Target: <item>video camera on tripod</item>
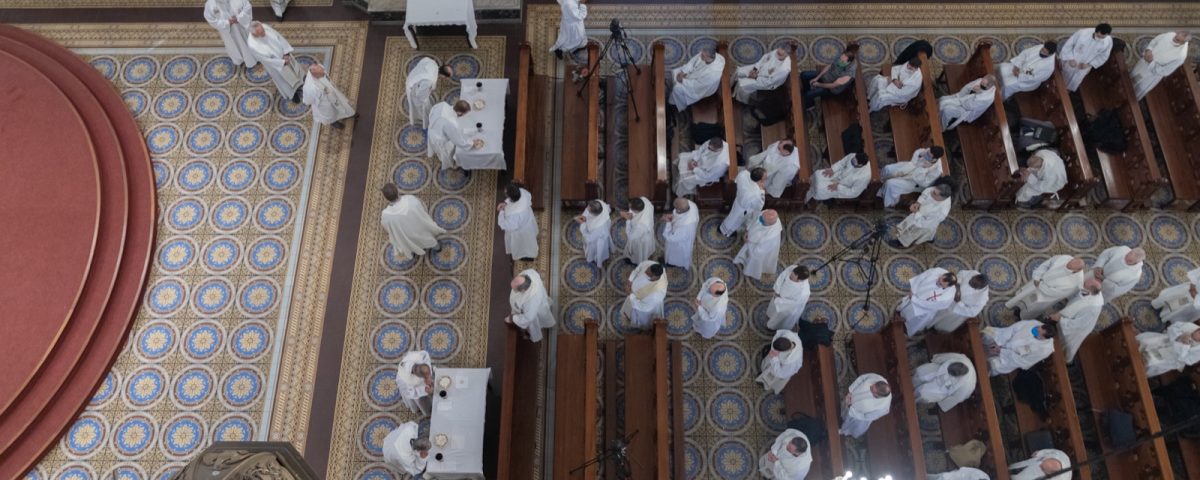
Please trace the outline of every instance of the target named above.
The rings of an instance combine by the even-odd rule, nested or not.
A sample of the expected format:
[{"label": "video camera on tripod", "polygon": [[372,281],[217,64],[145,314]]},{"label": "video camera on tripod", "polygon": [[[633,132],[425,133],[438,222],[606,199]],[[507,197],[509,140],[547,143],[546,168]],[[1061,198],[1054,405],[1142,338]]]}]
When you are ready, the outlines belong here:
[{"label": "video camera on tripod", "polygon": [[632,472],[628,455],[628,447],[637,434],[637,429],[627,436],[614,439],[611,446],[606,450],[595,457],[569,471],[570,476],[592,465],[601,463],[608,459],[612,460],[615,468],[616,478],[619,480],[624,480],[632,477]]}]

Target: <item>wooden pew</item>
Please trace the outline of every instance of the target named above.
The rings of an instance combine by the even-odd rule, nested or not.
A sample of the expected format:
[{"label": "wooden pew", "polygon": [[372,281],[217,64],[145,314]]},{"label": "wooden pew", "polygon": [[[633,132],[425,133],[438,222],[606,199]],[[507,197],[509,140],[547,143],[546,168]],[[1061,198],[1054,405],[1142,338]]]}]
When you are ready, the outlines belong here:
[{"label": "wooden pew", "polygon": [[[1010,206],[1023,181],[1014,177],[1019,169],[1003,104],[1001,88],[996,87],[994,105],[974,122],[961,124],[955,128],[958,136],[967,181],[968,207],[988,209],[999,206]],[[970,59],[964,64],[945,64],[942,77],[951,93],[956,93],[969,83],[988,74],[1001,78],[996,71],[991,54],[991,42],[984,41],[979,43]]]},{"label": "wooden pew", "polygon": [[831,478],[844,473],[841,436],[837,434],[839,427],[839,417],[842,395],[838,395],[833,350],[827,346],[821,345],[814,349],[810,348],[805,350],[803,368],[789,380],[784,389],[785,416],[789,419],[796,413],[801,413],[814,418],[823,419],[829,442],[823,444],[810,446],[814,459],[809,473],[811,478]]},{"label": "wooden pew", "polygon": [[[537,375],[522,375],[517,372],[525,372],[537,365],[541,358],[542,343],[536,343],[520,338],[522,334],[519,328],[511,324],[506,327],[504,368],[501,383],[501,409],[497,461],[497,479],[502,480],[532,478],[541,459],[534,456],[533,448],[513,448],[514,445],[529,445],[542,433],[537,428],[538,403],[536,398],[539,380]],[[595,325],[592,321],[592,330],[594,335]]]},{"label": "wooden pew", "polygon": [[[590,200],[599,198],[599,174],[598,159],[599,137],[599,97],[600,75],[595,75],[587,84],[581,96],[577,94],[579,86],[564,80],[563,109],[560,190],[563,206],[580,209]],[[587,45],[588,57],[588,66],[594,64],[599,56],[599,46],[592,42]]]},{"label": "wooden pew", "polygon": [[548,113],[547,107],[553,102],[543,94],[549,81],[548,77],[534,74],[531,51],[529,43],[523,43],[519,50],[519,65],[517,98],[516,127],[514,141],[514,152],[513,181],[524,185],[532,196],[532,205],[535,210],[543,209],[545,155],[546,149],[551,138],[547,135],[538,134]]},{"label": "wooden pew", "polygon": [[861,64],[858,63],[853,86],[839,95],[824,97],[820,101],[830,165],[842,159],[848,153],[844,151],[841,139],[842,132],[851,125],[858,124],[863,127],[863,142],[870,160],[870,167],[872,172],[871,183],[859,198],[861,205],[874,205],[878,203],[876,193],[881,185],[879,161],[875,151],[875,143],[869,118],[868,103]]},{"label": "wooden pew", "polygon": [[799,75],[800,67],[796,53],[798,46],[793,42],[790,47],[791,72],[785,84],[770,95],[771,102],[776,100],[789,103],[789,116],[783,121],[770,125],[765,125],[760,127],[761,143],[764,150],[775,142],[790,137],[794,139],[800,167],[792,184],[786,188],[779,199],[768,196],[766,200],[767,208],[803,207],[805,197],[810,185],[811,176],[813,171],[808,148],[807,128],[805,124]]},{"label": "wooden pew", "polygon": [[1196,74],[1188,68],[1177,68],[1172,74],[1162,80],[1155,88],[1150,90],[1144,99],[1148,108],[1167,170],[1174,197],[1170,208],[1194,210],[1200,209],[1200,88],[1197,84]]},{"label": "wooden pew", "polygon": [[1058,151],[1064,161],[1068,178],[1067,184],[1059,193],[1059,205],[1047,205],[1052,208],[1064,208],[1072,205],[1079,206],[1081,200],[1085,200],[1090,192],[1098,186],[1100,180],[1093,175],[1073,108],[1062,75],[1056,67],[1051,78],[1032,91],[1015,93],[1012,98],[1017,102],[1022,116],[1050,122],[1056,127],[1059,138]]},{"label": "wooden pew", "polygon": [[939,412],[943,443],[948,447],[962,444],[974,439],[982,441],[987,445],[987,452],[981,461],[979,469],[986,471],[993,480],[1005,480],[1010,479],[999,420],[991,385],[989,366],[980,331],[979,319],[971,319],[955,332],[948,334],[934,331],[926,334],[926,344],[930,354],[953,352],[963,354],[972,360],[978,379],[976,391],[970,398],[946,412]]},{"label": "wooden pew", "polygon": [[[629,446],[629,457],[641,460],[631,463],[632,480],[669,480],[671,475],[670,462],[672,447],[669,440],[668,404],[667,393],[669,387],[667,337],[665,320],[659,319],[654,321],[653,334],[632,334],[624,336],[625,350],[625,419],[622,431],[626,436],[637,430],[637,435]],[[564,476],[554,478],[569,478]]]},{"label": "wooden pew", "polygon": [[736,132],[733,121],[734,113],[731,90],[730,77],[735,68],[728,52],[728,45],[724,42],[719,42],[716,52],[725,58],[725,68],[718,91],[714,94],[701,100],[690,106],[692,122],[718,125],[721,129],[724,142],[728,143],[728,156],[729,172],[716,183],[698,188],[693,200],[700,208],[727,208],[732,197],[737,169],[736,162]]},{"label": "wooden pew", "polygon": [[907,340],[903,323],[893,321],[882,332],[875,334],[855,333],[853,339],[858,374],[875,373],[884,377],[891,387],[892,401],[890,412],[872,423],[867,433],[868,467],[872,478],[889,474],[896,478],[925,478],[926,473],[922,439],[913,395],[914,389],[907,353]]},{"label": "wooden pew", "polygon": [[[903,107],[887,107],[892,130],[897,161],[908,161],[917,149],[935,145],[946,147],[942,133],[937,100],[933,91],[934,78],[930,72],[929,60],[923,51],[918,55],[922,63],[920,69],[923,78],[920,93]],[[949,161],[942,161],[943,175],[950,175]],[[883,65],[881,73],[886,76],[890,75],[893,65]],[[906,68],[902,65],[898,68]]]},{"label": "wooden pew", "polygon": [[648,197],[658,209],[668,208],[670,186],[668,176],[668,164],[666,148],[666,108],[664,46],[657,42],[653,47],[652,65],[642,67],[640,75],[632,65],[626,67],[640,119],[630,104],[627,110],[628,192],[631,197]]},{"label": "wooden pew", "polygon": [[[1048,412],[1047,418],[1042,418],[1025,403],[1014,400],[1019,429],[1023,436],[1032,432],[1044,430],[1050,432],[1054,443],[1054,447],[1066,453],[1074,465],[1081,465],[1088,457],[1073,395],[1062,342],[1058,339],[1054,353],[1046,360],[1035,365],[1031,370],[1039,373],[1043,382]],[[1076,472],[1076,478],[1083,480],[1091,480],[1091,468],[1084,467]],[[1032,454],[1033,449],[1025,446],[1026,454]],[[1009,376],[1010,381],[1015,374]]]},{"label": "wooden pew", "polygon": [[[1175,476],[1192,480],[1200,480],[1200,441],[1186,438],[1177,434],[1169,434],[1164,437],[1168,439],[1174,438],[1181,457],[1183,461],[1183,471],[1175,469]],[[1167,372],[1159,376],[1160,385],[1167,385],[1178,381],[1191,382],[1196,388],[1200,389],[1200,365],[1194,365],[1185,368],[1182,372]],[[1171,415],[1170,411],[1162,412],[1160,417],[1164,430],[1171,430],[1182,420]],[[1158,397],[1157,392],[1151,391],[1157,401]],[[1167,443],[1170,449],[1171,444]]]},{"label": "wooden pew", "polygon": [[1091,72],[1085,77],[1078,90],[1085,110],[1090,116],[1098,114],[1102,109],[1112,109],[1116,111],[1122,125],[1127,146],[1126,152],[1112,153],[1089,147],[1088,154],[1098,161],[1104,181],[1107,207],[1125,210],[1146,206],[1152,195],[1170,183],[1160,174],[1147,131],[1124,60],[1124,49],[1118,42],[1105,64]]},{"label": "wooden pew", "polygon": [[[572,477],[568,475],[569,470],[596,456],[596,441],[597,377],[599,370],[597,323],[589,319],[585,324],[585,335],[560,334],[557,340],[554,427],[554,455],[553,478],[580,478],[584,480],[596,480],[596,468],[588,468]],[[518,479],[533,477],[512,477]]]},{"label": "wooden pew", "polygon": [[724,131],[725,139],[728,143],[728,161],[729,169],[724,187],[724,204],[731,204],[736,194],[735,180],[738,173],[738,166],[736,160],[736,146],[740,144],[738,136],[740,129],[735,127],[740,117],[735,122],[735,112],[732,91],[731,79],[736,69],[736,65],[729,53],[727,43],[723,41],[718,44],[717,50],[725,59],[724,70],[718,92],[721,100],[721,121]]}]

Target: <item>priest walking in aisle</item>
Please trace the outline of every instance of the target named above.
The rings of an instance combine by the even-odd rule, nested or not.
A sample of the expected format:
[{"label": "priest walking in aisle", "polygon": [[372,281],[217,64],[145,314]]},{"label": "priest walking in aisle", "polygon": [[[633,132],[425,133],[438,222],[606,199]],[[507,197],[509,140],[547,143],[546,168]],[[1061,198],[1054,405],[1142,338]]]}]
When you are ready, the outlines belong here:
[{"label": "priest walking in aisle", "polygon": [[916,244],[929,242],[933,240],[939,226],[948,215],[951,208],[952,198],[952,191],[949,185],[941,184],[933,187],[926,188],[917,200],[909,208],[910,214],[900,223],[896,226],[895,237],[906,248]]},{"label": "priest walking in aisle", "polygon": [[759,167],[764,168],[766,172],[766,178],[763,186],[767,194],[775,198],[780,198],[787,187],[795,181],[800,167],[799,160],[799,153],[796,148],[794,140],[789,137],[771,144],[760,153],[752,156],[746,161],[746,167],[752,169]]},{"label": "priest walking in aisle", "polygon": [[1146,369],[1146,377],[1154,377],[1170,371],[1181,371],[1187,367],[1200,363],[1200,327],[1193,323],[1177,323],[1170,324],[1164,333],[1154,332],[1143,332],[1136,336]]},{"label": "priest walking in aisle", "polygon": [[914,374],[914,392],[916,404],[937,404],[942,412],[946,412],[971,396],[975,390],[977,381],[975,368],[968,357],[960,353],[940,353],[933,355],[930,362],[917,367]]},{"label": "priest walking in aisle", "polygon": [[465,135],[459,119],[471,111],[470,104],[464,100],[457,100],[452,107],[449,103],[442,102],[435,105],[430,109],[429,118],[426,124],[427,142],[427,155],[439,158],[442,170],[461,168],[455,157],[456,151],[478,149],[482,144],[482,139],[468,140]]},{"label": "priest walking in aisle", "polygon": [[719,87],[721,79],[724,74],[725,59],[721,54],[704,50],[697,54],[686,64],[672,71],[668,81],[670,103],[681,112],[698,101],[714,94]]},{"label": "priest walking in aisle", "polygon": [[433,104],[433,96],[440,76],[449,80],[453,79],[454,72],[452,67],[448,65],[439,65],[437,61],[430,57],[422,57],[408,74],[406,78],[406,92],[405,101],[409,116],[409,125],[419,121],[422,125],[426,125],[430,110]]},{"label": "priest walking in aisle", "polygon": [[301,99],[300,89],[305,77],[304,67],[291,54],[294,50],[288,41],[274,29],[258,21],[254,21],[250,26],[250,32],[246,42],[257,61],[262,64],[272,79],[280,95],[294,103],[300,103]]},{"label": "priest walking in aisle", "polygon": [[511,314],[505,318],[505,322],[513,324],[525,330],[532,342],[539,342],[542,338],[542,330],[555,328],[555,320],[551,312],[550,299],[538,272],[533,269],[527,269],[518,274],[510,283],[511,292],[509,297]]},{"label": "priest walking in aisle", "polygon": [[1007,327],[987,327],[982,332],[984,348],[988,356],[991,375],[995,376],[1009,373],[1019,369],[1024,370],[1028,369],[1050,356],[1056,347],[1053,339],[1057,334],[1057,329],[1052,325],[1047,325],[1035,320],[1021,320]]},{"label": "priest walking in aisle", "polygon": [[574,218],[584,239],[586,260],[602,268],[604,263],[609,257],[611,248],[611,210],[608,204],[600,200],[591,200],[583,214]]},{"label": "priest walking in aisle", "polygon": [[937,144],[928,148],[917,149],[913,154],[910,161],[902,161],[884,166],[881,170],[883,185],[877,195],[884,200],[884,208],[890,208],[896,205],[902,195],[922,191],[932,185],[943,174],[942,163],[945,149]]},{"label": "priest walking in aisle", "polygon": [[1144,249],[1124,246],[1115,246],[1104,250],[1093,264],[1085,273],[1085,279],[1101,280],[1103,297],[1106,302],[1110,302],[1130,291],[1140,281],[1143,271],[1143,263],[1146,255]]},{"label": "priest walking in aisle", "polygon": [[587,36],[585,30],[585,22],[588,12],[586,4],[588,0],[558,0],[561,10],[561,17],[557,39],[550,49],[559,59],[563,58],[564,53],[570,53],[587,45]]},{"label": "priest walking in aisle", "polygon": [[775,210],[768,209],[763,211],[756,221],[750,225],[747,231],[745,243],[734,259],[734,263],[742,266],[744,275],[759,280],[765,272],[774,276],[778,263],[778,259],[781,240],[782,225]]},{"label": "priest walking in aisle", "polygon": [[707,340],[714,337],[724,323],[727,315],[728,297],[727,287],[724,281],[716,276],[705,281],[701,288],[699,293],[694,301],[695,313],[692,319],[694,328],[699,335]]},{"label": "priest walking in aisle", "polygon": [[668,280],[663,266],[653,261],[643,261],[630,274],[625,290],[626,298],[621,309],[621,315],[627,319],[631,328],[638,329],[649,329],[654,318],[663,318],[663,304],[668,288]]},{"label": "priest walking in aisle", "polygon": [[733,96],[735,100],[743,104],[749,104],[751,95],[756,92],[773,90],[783,85],[791,71],[791,59],[783,46],[765,54],[754,64],[737,68],[734,73],[733,80]]},{"label": "priest walking in aisle", "polygon": [[767,479],[788,480],[804,480],[810,470],[812,459],[808,437],[800,431],[795,429],[787,429],[778,436],[769,451],[760,457],[758,464],[760,475]]},{"label": "priest walking in aisle", "polygon": [[204,14],[206,20],[219,34],[225,47],[226,52],[232,62],[236,66],[245,64],[246,68],[253,68],[258,62],[254,54],[247,44],[249,33],[248,29],[253,22],[251,6],[249,0],[206,0]]},{"label": "priest walking in aisle", "polygon": [[773,287],[774,295],[767,308],[767,328],[773,330],[794,330],[805,309],[811,294],[809,280],[810,272],[807,266],[801,265],[792,265],[783,270],[778,276]]},{"label": "priest walking in aisle", "polygon": [[402,260],[408,260],[414,255],[423,255],[426,250],[438,248],[437,236],[447,233],[429,215],[420,199],[412,195],[400,195],[399,190],[393,182],[382,186],[381,192],[389,204],[381,213],[381,223],[388,236],[395,256]]},{"label": "priest walking in aisle", "polygon": [[680,153],[676,160],[676,172],[674,190],[677,196],[681,197],[695,194],[697,188],[715,183],[727,174],[729,167],[729,159],[728,144],[719,137],[713,137],[692,151]]},{"label": "priest walking in aisle", "polygon": [[630,210],[620,214],[626,221],[625,227],[626,235],[625,257],[630,263],[638,264],[652,257],[656,247],[654,216],[652,205],[649,200],[644,197],[629,199]]},{"label": "priest walking in aisle", "polygon": [[497,205],[498,219],[498,224],[504,232],[505,244],[505,253],[510,254],[513,260],[524,260],[531,261],[537,257],[539,251],[537,242],[538,232],[538,225],[531,206],[532,197],[530,192],[514,184],[509,184],[505,190],[505,201]]},{"label": "priest walking in aisle", "polygon": [[943,268],[933,267],[915,276],[909,280],[910,293],[902,299],[896,308],[894,315],[896,320],[903,320],[908,337],[915,336],[930,326],[936,314],[941,311],[953,307],[957,293],[957,276]]},{"label": "priest walking in aisle", "polygon": [[1191,270],[1187,274],[1187,282],[1176,285],[1163,289],[1151,304],[1153,308],[1160,309],[1160,316],[1163,322],[1185,323],[1194,321],[1200,318],[1200,296],[1197,291],[1200,287],[1200,268]]},{"label": "priest walking in aisle", "polygon": [[906,104],[920,93],[923,79],[923,74],[920,68],[922,61],[918,58],[912,58],[904,66],[891,69],[890,76],[886,76],[881,73],[868,82],[869,112],[875,112],[891,106],[900,107]]},{"label": "priest walking in aisle", "polygon": [[1093,28],[1086,28],[1076,31],[1062,46],[1059,56],[1060,64],[1068,91],[1075,92],[1082,82],[1084,78],[1092,69],[1099,68],[1106,63],[1112,50],[1113,40],[1111,36],[1112,28],[1108,23],[1102,23]]},{"label": "priest walking in aisle", "polygon": [[314,120],[323,125],[330,125],[338,129],[344,128],[343,119],[357,117],[355,110],[345,95],[328,79],[324,67],[319,64],[313,64],[309,68],[302,90],[302,102],[310,107]]},{"label": "priest walking in aisle", "polygon": [[677,197],[674,201],[674,212],[662,216],[665,225],[663,230],[664,246],[664,263],[669,266],[674,266],[687,270],[691,268],[695,238],[698,226],[699,214],[698,208],[695,203],[685,198]]},{"label": "priest walking in aisle", "polygon": [[1026,284],[1009,300],[1005,304],[1006,308],[1019,308],[1017,318],[1038,318],[1052,305],[1075,294],[1083,283],[1084,277],[1084,261],[1080,258],[1067,255],[1056,255],[1041,263],[1032,273],[1030,282]]},{"label": "priest walking in aisle", "polygon": [[1073,477],[1071,472],[1066,472],[1062,474],[1052,476],[1050,475],[1071,467],[1070,459],[1064,452],[1054,449],[1037,450],[1030,459],[1010,465],[1009,470],[1013,472],[1012,480],[1069,480]]},{"label": "priest walking in aisle", "polygon": [[1040,45],[1034,45],[1024,50],[1008,61],[997,66],[995,70],[1000,71],[1003,100],[1007,100],[1015,93],[1033,91],[1053,75],[1055,64],[1055,53],[1057,49],[1057,43],[1053,41],[1048,41]]},{"label": "priest walking in aisle", "polygon": [[1083,342],[1094,330],[1106,299],[1101,295],[1101,285],[1099,281],[1094,279],[1084,280],[1083,286],[1063,309],[1048,316],[1049,321],[1058,322],[1058,327],[1062,335],[1065,351],[1066,361],[1071,363]]},{"label": "priest walking in aisle", "polygon": [[964,85],[959,92],[938,98],[939,114],[941,125],[943,131],[951,130],[964,123],[972,123],[985,113],[988,109],[994,105],[997,81],[994,75],[989,74]]},{"label": "priest walking in aisle", "polygon": [[776,330],[768,350],[763,355],[760,362],[761,373],[756,379],[764,388],[777,394],[781,393],[791,377],[801,369],[803,362],[803,349],[800,338],[796,333],[789,330]]},{"label": "priest walking in aisle", "polygon": [[[932,327],[942,332],[950,333],[958,329],[965,320],[979,315],[988,302],[989,298],[989,282],[988,277],[975,270],[960,270],[956,275],[960,281],[958,285],[958,292],[955,298],[955,303],[952,307],[939,311],[934,317]],[[966,283],[962,283],[961,279],[966,279]]]},{"label": "priest walking in aisle", "polygon": [[286,11],[289,5],[291,0],[270,0],[270,5],[278,21],[282,22]]},{"label": "priest walking in aisle", "polygon": [[814,172],[811,178],[811,186],[806,196],[806,202],[813,200],[823,201],[831,199],[851,199],[859,197],[871,181],[871,170],[868,166],[869,158],[865,152],[849,153],[829,168]]},{"label": "priest walking in aisle", "polygon": [[1141,53],[1139,61],[1132,69],[1131,76],[1134,85],[1135,95],[1139,101],[1164,78],[1172,73],[1186,61],[1190,36],[1189,31],[1166,32],[1155,37]]},{"label": "priest walking in aisle", "polygon": [[766,171],[762,168],[754,168],[750,170],[743,169],[739,172],[735,180],[736,189],[736,195],[729,213],[722,222],[719,229],[722,234],[728,237],[733,235],[741,229],[747,218],[756,218],[765,205],[765,195],[764,186],[766,179],[765,175]]},{"label": "priest walking in aisle", "polygon": [[843,422],[838,434],[857,438],[864,435],[873,421],[889,413],[892,399],[890,386],[882,376],[874,373],[868,373],[860,376],[850,385],[849,390],[843,401]]}]

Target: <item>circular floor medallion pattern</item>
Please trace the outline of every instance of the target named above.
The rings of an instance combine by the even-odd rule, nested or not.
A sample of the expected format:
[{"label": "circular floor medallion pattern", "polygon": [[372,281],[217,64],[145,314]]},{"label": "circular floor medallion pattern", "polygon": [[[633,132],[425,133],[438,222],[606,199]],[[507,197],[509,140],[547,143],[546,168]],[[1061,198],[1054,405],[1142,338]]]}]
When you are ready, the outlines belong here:
[{"label": "circular floor medallion pattern", "polygon": [[1143,232],[1140,224],[1128,216],[1123,214],[1115,214],[1105,219],[1104,228],[1106,238],[1110,244],[1121,245],[1132,247],[1141,246],[1143,241]]},{"label": "circular floor medallion pattern", "polygon": [[719,478],[729,480],[737,480],[751,478],[757,466],[757,461],[749,447],[740,440],[725,440],[717,445],[711,452],[711,469]]},{"label": "circular floor medallion pattern", "polygon": [[1039,216],[1028,215],[1020,218],[1017,222],[1014,231],[1014,236],[1020,244],[1029,249],[1037,251],[1043,251],[1050,247],[1054,241],[1054,230],[1048,222]]},{"label": "circular floor medallion pattern", "polygon": [[707,354],[707,361],[708,373],[717,383],[734,384],[740,381],[747,372],[749,360],[745,352],[735,345],[728,343],[720,343],[710,348]]},{"label": "circular floor medallion pattern", "polygon": [[708,409],[708,421],[724,434],[733,434],[743,431],[748,425],[752,415],[751,409],[748,401],[740,392],[732,390],[725,390],[716,394],[709,400]]},{"label": "circular floor medallion pattern", "polygon": [[971,223],[970,230],[970,238],[979,246],[988,251],[997,251],[1003,249],[1008,243],[1009,239],[1008,228],[999,218],[989,215],[981,215],[975,217]]}]

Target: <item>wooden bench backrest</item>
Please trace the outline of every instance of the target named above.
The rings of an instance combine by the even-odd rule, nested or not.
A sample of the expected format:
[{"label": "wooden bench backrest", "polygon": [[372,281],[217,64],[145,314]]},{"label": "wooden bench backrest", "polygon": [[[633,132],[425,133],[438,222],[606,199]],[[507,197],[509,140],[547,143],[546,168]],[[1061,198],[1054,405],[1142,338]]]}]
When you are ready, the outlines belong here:
[{"label": "wooden bench backrest", "polygon": [[670,464],[672,447],[670,437],[668,393],[670,386],[669,381],[668,342],[666,328],[666,321],[662,319],[655,319],[653,328],[655,365],[654,370],[654,376],[656,440],[657,480],[670,480],[672,475]]},{"label": "wooden bench backrest", "polygon": [[[924,52],[919,52],[918,57],[921,61],[922,85],[917,95],[903,108],[889,106],[888,110],[891,120],[897,161],[908,161],[916,150],[933,145],[946,146],[942,133],[937,100],[933,90],[934,78],[931,74],[929,59]],[[880,72],[886,76],[890,76],[893,65],[885,65]],[[942,161],[943,175],[949,175],[949,161]],[[903,65],[896,68],[907,68]]]},{"label": "wooden bench backrest", "polygon": [[[562,141],[560,153],[562,160],[562,167],[559,180],[560,195],[564,206],[575,208],[583,206],[587,201],[599,198],[599,167],[598,162],[599,140],[599,90],[602,79],[601,75],[594,75],[586,84],[582,96],[578,95],[578,85],[564,81]],[[592,42],[587,46],[589,68],[599,59],[599,46]]]},{"label": "wooden bench backrest", "polygon": [[[996,86],[993,106],[973,122],[960,124],[956,128],[960,142],[970,196],[968,206],[979,208],[991,208],[995,206],[1011,204],[1022,181],[1013,178],[1019,169],[1003,104],[1001,87]],[[981,41],[967,63],[959,65],[949,64],[944,66],[943,74],[951,94],[956,94],[967,84],[988,74],[994,75],[998,78],[991,55],[991,42]]]},{"label": "wooden bench backrest", "polygon": [[729,170],[727,176],[726,199],[731,201],[734,193],[734,184],[738,171],[735,146],[739,144],[734,119],[734,109],[731,85],[731,79],[737,66],[729,54],[727,42],[722,41],[718,44],[717,52],[725,58],[724,70],[719,88],[719,92],[721,104],[721,122],[724,132],[725,140],[728,144],[728,158]]},{"label": "wooden bench backrest", "polygon": [[1023,116],[1050,122],[1056,127],[1059,138],[1058,149],[1067,170],[1068,183],[1060,192],[1061,206],[1066,207],[1083,199],[1101,182],[1092,173],[1086,150],[1083,144],[1080,128],[1061,73],[1056,67],[1051,77],[1036,89],[1029,92],[1021,92],[1014,95]]},{"label": "wooden bench backrest", "polygon": [[839,430],[839,414],[842,397],[838,395],[833,351],[829,346],[818,345],[816,349],[806,349],[804,353],[804,368],[790,379],[783,391],[785,416],[789,418],[798,413],[823,421],[826,432],[830,434],[829,440],[826,444],[812,450],[813,460],[810,475],[815,478],[830,478],[844,473],[841,437],[832,435]]},{"label": "wooden bench backrest", "polygon": [[[597,322],[588,319],[585,323],[585,335],[560,334],[558,338],[555,397],[554,470],[553,478],[567,478],[569,470],[595,456],[597,435],[596,429],[597,387],[597,376],[599,369]],[[575,477],[587,480],[596,480],[595,468],[588,468]]]},{"label": "wooden bench backrest", "polygon": [[1194,209],[1200,206],[1200,89],[1197,85],[1195,73],[1189,68],[1181,67],[1165,78],[1144,97],[1154,125],[1156,134],[1167,168],[1167,172],[1174,194],[1173,208],[1184,209]]},{"label": "wooden bench backrest", "polygon": [[891,387],[892,403],[888,414],[874,421],[866,434],[869,471],[875,478],[889,473],[897,478],[925,478],[926,474],[920,428],[913,396],[914,390],[906,346],[907,340],[903,323],[890,323],[880,334],[855,333],[853,339],[855,353],[859,374],[875,373],[884,377]]},{"label": "wooden bench backrest", "polygon": [[517,348],[519,333],[515,325],[509,324],[506,332],[504,352],[505,351],[501,384],[501,407],[497,461],[497,480],[507,480],[513,478],[511,474],[512,432],[515,404],[514,400],[517,365]]},{"label": "wooden bench backrest", "polygon": [[[1055,448],[1063,451],[1071,458],[1073,464],[1082,464],[1088,457],[1083,438],[1061,341],[1057,341],[1055,350],[1049,358],[1030,369],[1038,373],[1042,378],[1048,412],[1047,418],[1041,418],[1025,403],[1014,399],[1020,432],[1025,435],[1035,431],[1046,430],[1051,433]],[[1079,480],[1091,480],[1091,468],[1084,467],[1076,472]],[[1009,377],[1010,381],[1016,374],[1012,374]]]},{"label": "wooden bench backrest", "polygon": [[[658,209],[666,208],[669,200],[667,194],[669,181],[667,177],[665,131],[665,87],[662,44],[654,44],[651,66],[641,68],[641,74],[634,65],[625,66],[629,87],[619,80],[614,84],[621,89],[630,88],[631,92],[626,110],[627,124],[626,142],[628,194],[629,198],[644,197],[650,199]],[[616,135],[611,135],[610,139],[615,140]],[[617,192],[611,190],[610,196]],[[660,156],[659,147],[663,150]]]},{"label": "wooden bench backrest", "polygon": [[545,76],[535,75],[532,60],[532,54],[528,43],[523,43],[519,49],[519,61],[516,116],[515,120],[513,181],[524,185],[531,194],[533,209],[541,211],[545,205],[542,199],[544,193],[543,178],[545,165],[544,156],[548,136],[532,133],[540,129],[545,121],[547,112],[545,107],[548,101],[542,93],[548,80]]},{"label": "wooden bench backrest", "polygon": [[[864,147],[869,157],[871,173],[871,183],[859,198],[863,204],[877,204],[876,193],[881,185],[880,161],[876,152],[875,141],[869,115],[869,102],[866,92],[866,87],[862,71],[862,65],[859,61],[857,65],[854,86],[854,91],[857,102],[856,109],[858,114],[857,121],[863,128],[863,137]],[[841,159],[831,159],[831,162]],[[840,131],[838,139],[840,144]]]},{"label": "wooden bench backrest", "polygon": [[668,137],[666,123],[667,108],[666,89],[667,72],[665,68],[665,46],[661,43],[655,43],[652,55],[652,79],[654,83],[655,97],[655,149],[656,181],[653,198],[657,203],[661,197],[664,204],[659,207],[663,208],[670,208],[670,198],[669,161],[667,145]]}]

